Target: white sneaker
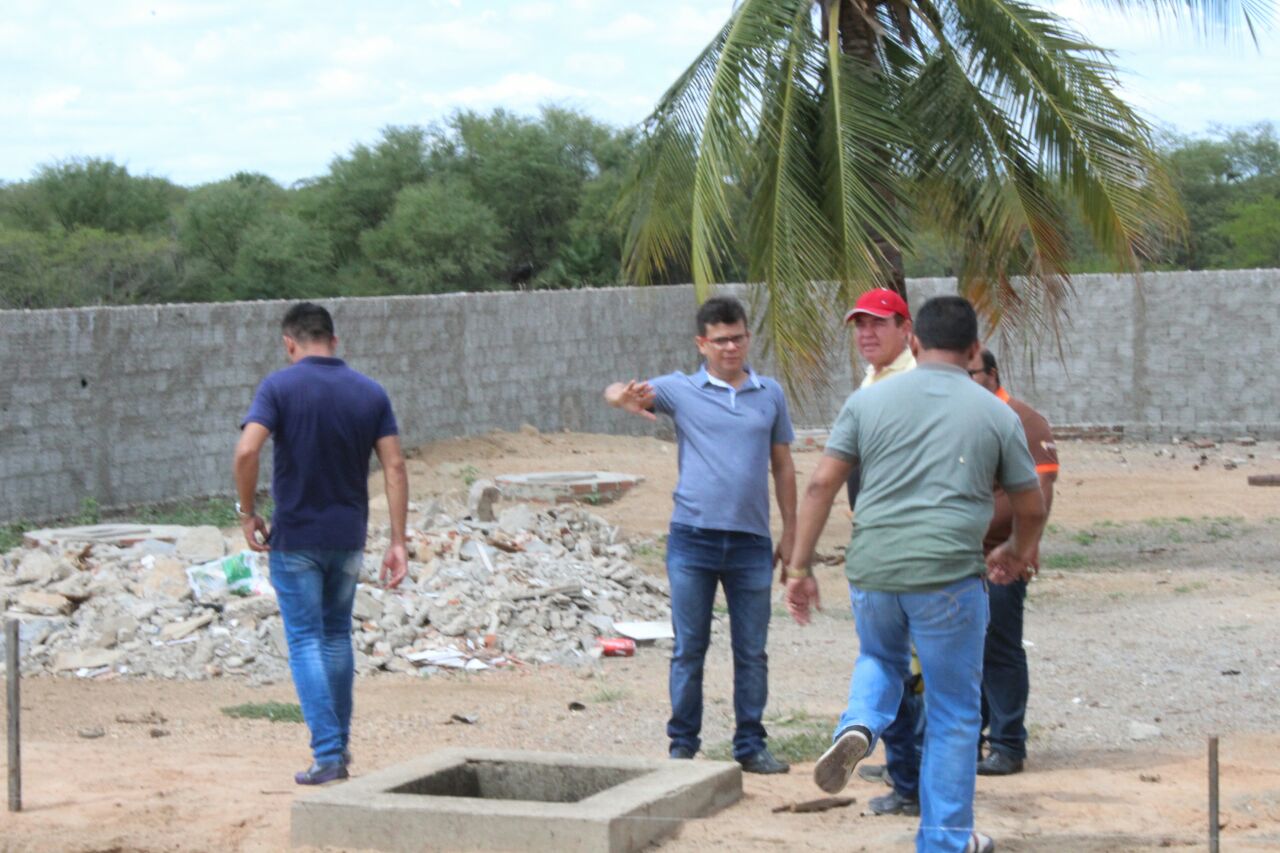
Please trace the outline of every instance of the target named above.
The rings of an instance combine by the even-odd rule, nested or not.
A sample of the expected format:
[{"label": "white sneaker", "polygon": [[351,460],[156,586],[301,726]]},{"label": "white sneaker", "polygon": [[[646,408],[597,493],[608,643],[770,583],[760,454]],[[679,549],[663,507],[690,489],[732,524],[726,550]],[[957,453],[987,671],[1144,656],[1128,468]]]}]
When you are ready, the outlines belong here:
[{"label": "white sneaker", "polygon": [[994,853],[995,848],[995,844],[992,838],[976,831],[974,831],[964,849],[964,853]]},{"label": "white sneaker", "polygon": [[850,728],[844,732],[818,760],[814,769],[814,781],[821,790],[830,794],[835,794],[843,790],[849,781],[857,764],[868,752],[870,743],[866,735],[856,728]]}]

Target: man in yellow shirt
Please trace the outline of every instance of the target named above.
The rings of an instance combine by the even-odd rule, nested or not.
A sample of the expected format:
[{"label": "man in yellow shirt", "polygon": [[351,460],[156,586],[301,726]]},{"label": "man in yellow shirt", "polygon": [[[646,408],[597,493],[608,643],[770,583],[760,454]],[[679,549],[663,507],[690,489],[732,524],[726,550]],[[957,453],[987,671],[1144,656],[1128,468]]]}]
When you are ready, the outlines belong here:
[{"label": "man in yellow shirt", "polygon": [[[904,373],[916,367],[916,361],[911,351],[912,323],[910,312],[906,302],[901,295],[890,289],[881,288],[868,291],[861,296],[845,317],[845,325],[853,323],[856,344],[859,354],[868,364],[858,389],[864,389],[887,378]],[[855,466],[846,485],[850,507],[854,509],[860,480],[860,468]]]},{"label": "man in yellow shirt", "polygon": [[[887,289],[874,289],[863,294],[845,317],[845,323],[854,325],[855,341],[859,354],[868,364],[858,390],[915,369],[916,361],[910,347],[913,325],[907,302],[897,292]],[[894,787],[895,813],[918,814],[918,777],[921,758],[920,747],[923,723],[921,688],[918,662],[913,655],[912,674],[905,686],[898,718],[881,736],[888,759],[886,765],[858,767],[860,775],[869,779],[883,779]],[[847,482],[847,490],[850,508],[854,509],[861,476],[860,466],[855,465]]]}]

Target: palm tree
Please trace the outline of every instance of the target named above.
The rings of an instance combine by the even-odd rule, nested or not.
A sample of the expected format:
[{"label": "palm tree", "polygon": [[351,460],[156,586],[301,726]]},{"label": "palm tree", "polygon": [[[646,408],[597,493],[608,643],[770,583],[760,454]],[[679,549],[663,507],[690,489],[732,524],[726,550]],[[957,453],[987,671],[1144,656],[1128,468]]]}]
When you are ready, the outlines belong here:
[{"label": "palm tree", "polygon": [[[883,285],[904,292],[903,255],[914,227],[936,228],[960,251],[959,287],[990,323],[1034,334],[1054,330],[1070,287],[1066,205],[1075,205],[1098,246],[1133,271],[1184,230],[1184,218],[1145,121],[1115,93],[1116,75],[1107,52],[1083,38],[1062,17],[1024,0],[740,0],[717,35],[667,91],[644,126],[644,146],[620,207],[629,219],[623,262],[631,279],[644,283],[690,272],[700,299],[739,262],[764,295],[761,323],[783,375],[794,390],[814,389],[824,381],[832,297],[847,305],[864,289]],[[1269,18],[1270,0],[1110,0],[1113,7],[1182,13],[1232,31]]]}]

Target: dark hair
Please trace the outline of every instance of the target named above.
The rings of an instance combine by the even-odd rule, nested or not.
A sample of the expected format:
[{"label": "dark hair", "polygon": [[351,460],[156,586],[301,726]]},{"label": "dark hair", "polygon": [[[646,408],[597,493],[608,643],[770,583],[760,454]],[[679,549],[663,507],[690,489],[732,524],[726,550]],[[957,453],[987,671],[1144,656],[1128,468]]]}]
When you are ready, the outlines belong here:
[{"label": "dark hair", "polygon": [[727,325],[739,322],[746,324],[747,320],[746,312],[743,306],[738,300],[731,297],[714,297],[709,299],[700,306],[696,316],[697,331],[699,335],[705,335],[708,325]]},{"label": "dark hair", "polygon": [[324,342],[331,340],[334,336],[334,325],[331,315],[324,307],[310,302],[303,302],[292,306],[286,313],[281,324],[283,333],[287,336],[301,343]]},{"label": "dark hair", "polygon": [[998,369],[996,358],[988,349],[984,348],[981,353],[983,365],[983,372],[994,375]]},{"label": "dark hair", "polygon": [[936,349],[962,353],[978,339],[978,326],[976,312],[969,301],[959,296],[939,296],[928,300],[917,312],[914,324],[914,331],[923,349]]}]

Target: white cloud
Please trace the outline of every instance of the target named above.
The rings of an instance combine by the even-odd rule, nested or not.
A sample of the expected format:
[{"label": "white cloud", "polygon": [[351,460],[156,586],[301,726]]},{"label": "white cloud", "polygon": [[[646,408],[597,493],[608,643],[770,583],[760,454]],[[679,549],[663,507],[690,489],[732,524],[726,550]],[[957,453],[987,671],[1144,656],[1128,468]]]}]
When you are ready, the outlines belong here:
[{"label": "white cloud", "polygon": [[565,58],[565,68],[575,74],[588,75],[592,77],[615,77],[622,73],[627,67],[626,61],[621,55],[615,54],[591,53],[577,53]]},{"label": "white cloud", "polygon": [[510,11],[510,15],[513,19],[524,22],[540,21],[555,17],[558,11],[557,7],[549,2],[526,2],[518,5]]},{"label": "white cloud", "polygon": [[331,68],[320,72],[316,77],[316,89],[315,94],[321,97],[348,97],[358,94],[367,88],[368,82],[365,76],[343,68]]},{"label": "white cloud", "polygon": [[387,36],[373,36],[359,39],[345,39],[339,46],[334,56],[342,63],[357,64],[372,64],[386,59],[393,55],[397,52],[397,46],[394,40]]},{"label": "white cloud", "polygon": [[417,40],[428,50],[449,47],[464,50],[490,53],[509,49],[513,44],[512,38],[507,32],[498,16],[490,10],[474,18],[457,18],[452,20],[427,24],[418,29]]},{"label": "white cloud", "polygon": [[595,40],[629,40],[649,35],[653,33],[658,29],[656,23],[651,19],[636,13],[628,13],[614,19],[603,26],[592,28],[588,31],[588,38]]},{"label": "white cloud", "polygon": [[670,44],[703,47],[723,27],[732,12],[729,6],[710,8],[699,8],[683,5],[677,9],[673,18],[662,28],[661,35],[664,41]]},{"label": "white cloud", "polygon": [[78,86],[65,86],[39,92],[32,96],[29,103],[30,111],[39,116],[51,116],[62,112],[81,95],[82,89]]},{"label": "white cloud", "polygon": [[427,94],[422,96],[422,101],[435,107],[462,106],[485,106],[499,104],[522,107],[531,107],[548,100],[581,97],[586,94],[585,90],[563,84],[535,73],[510,73],[491,84],[465,87],[443,94]]}]

